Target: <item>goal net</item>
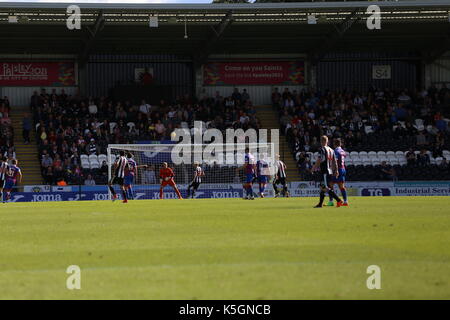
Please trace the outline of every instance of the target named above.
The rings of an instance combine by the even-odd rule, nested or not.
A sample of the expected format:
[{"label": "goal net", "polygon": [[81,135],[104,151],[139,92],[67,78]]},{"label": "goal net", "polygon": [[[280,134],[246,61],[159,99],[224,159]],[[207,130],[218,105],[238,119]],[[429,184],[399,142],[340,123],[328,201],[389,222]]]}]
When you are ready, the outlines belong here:
[{"label": "goal net", "polygon": [[[196,163],[200,166],[205,175],[201,177],[201,184],[196,193],[195,198],[236,198],[243,197],[243,184],[245,180],[244,166],[245,162],[245,149],[248,147],[254,161],[264,160],[269,166],[262,172],[270,178],[275,174],[275,152],[273,143],[237,144],[180,144],[148,144],[126,145],[108,145],[108,155],[109,181],[112,176],[114,163],[121,150],[131,154],[138,167],[134,176],[133,189],[134,199],[159,199],[160,180],[159,173],[165,161],[175,174],[174,180],[183,197],[187,197],[187,188],[194,178]],[[164,199],[176,199],[177,195],[171,187],[167,185],[164,189]],[[257,182],[253,189],[257,193]]]}]

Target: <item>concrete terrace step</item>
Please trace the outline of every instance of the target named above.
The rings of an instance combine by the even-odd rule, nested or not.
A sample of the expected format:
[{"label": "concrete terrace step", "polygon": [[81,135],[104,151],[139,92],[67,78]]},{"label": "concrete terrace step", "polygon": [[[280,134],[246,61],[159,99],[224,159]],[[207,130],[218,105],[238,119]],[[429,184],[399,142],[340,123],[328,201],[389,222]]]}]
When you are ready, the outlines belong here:
[{"label": "concrete terrace step", "polygon": [[19,165],[21,168],[24,176],[23,178],[22,185],[26,185],[41,184],[43,179],[42,179],[38,157],[38,151],[34,129],[30,133],[30,143],[26,145],[23,141],[22,132],[22,121],[24,113],[30,113],[29,107],[22,107],[20,108],[13,108],[10,115],[11,121],[15,134],[14,139],[14,143],[16,150],[16,156],[19,161]]}]

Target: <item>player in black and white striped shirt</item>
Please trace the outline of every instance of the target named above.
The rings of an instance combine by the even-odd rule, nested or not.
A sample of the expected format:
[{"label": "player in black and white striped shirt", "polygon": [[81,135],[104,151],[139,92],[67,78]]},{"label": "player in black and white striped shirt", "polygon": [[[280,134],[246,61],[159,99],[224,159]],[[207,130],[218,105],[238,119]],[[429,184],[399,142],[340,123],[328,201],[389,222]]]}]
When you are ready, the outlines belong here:
[{"label": "player in black and white striped shirt", "polygon": [[112,199],[113,201],[117,200],[117,195],[114,189],[113,185],[118,184],[122,190],[123,204],[128,202],[127,198],[126,189],[124,183],[125,172],[128,168],[129,164],[127,159],[125,156],[125,151],[119,151],[119,156],[115,161],[113,170],[113,176],[111,180],[108,185],[110,190],[112,194]]},{"label": "player in black and white striped shirt", "polygon": [[287,186],[287,180],[286,170],[287,168],[284,162],[280,160],[280,155],[278,154],[275,156],[277,157],[276,166],[276,172],[273,184],[273,186],[275,193],[275,197],[279,197],[280,193],[278,187],[276,185],[281,184],[283,188],[282,190],[282,194],[285,198],[290,196]]},{"label": "player in black and white striped shirt", "polygon": [[314,208],[322,208],[326,192],[329,196],[337,201],[337,208],[343,205],[342,201],[336,194],[333,190],[331,182],[332,182],[332,175],[338,177],[339,173],[338,172],[337,163],[334,150],[328,146],[328,136],[321,136],[321,147],[319,151],[319,155],[317,160],[315,164],[312,169],[314,171],[319,170],[322,177],[323,181],[320,186],[320,199],[319,204]]},{"label": "player in black and white striped shirt", "polygon": [[3,156],[0,156],[0,201],[3,201],[3,191],[5,184],[6,178],[6,174],[8,170],[8,164]]},{"label": "player in black and white striped shirt", "polygon": [[[204,176],[204,173],[198,162],[194,163],[195,169],[194,173],[194,177],[192,181],[189,185],[187,189],[187,197],[193,198],[195,198],[195,194],[199,187],[202,181],[202,177]],[[192,190],[192,196],[191,193],[191,188]]]}]

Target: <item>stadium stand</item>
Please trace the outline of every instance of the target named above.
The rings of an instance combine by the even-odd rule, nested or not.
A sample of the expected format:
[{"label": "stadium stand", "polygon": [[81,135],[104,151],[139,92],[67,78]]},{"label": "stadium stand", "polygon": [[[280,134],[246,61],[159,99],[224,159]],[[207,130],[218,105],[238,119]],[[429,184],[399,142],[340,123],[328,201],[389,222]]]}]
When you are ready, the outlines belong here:
[{"label": "stadium stand", "polygon": [[[308,180],[313,178],[310,170],[317,154],[319,136],[325,134],[334,138],[342,138],[348,154],[349,179],[362,181],[395,179],[406,180],[414,178],[440,180],[449,178],[450,144],[448,127],[450,90],[444,86],[439,89],[433,87],[420,92],[405,90],[372,89],[365,93],[351,92],[330,92],[322,93],[309,90],[291,92],[287,89],[281,92],[276,89],[272,96],[273,107],[278,111],[281,130],[293,152],[292,156],[298,167],[302,179]],[[143,101],[134,104],[129,101],[115,102],[104,97],[81,99],[54,92],[47,94],[44,89],[40,94],[34,93],[31,104],[37,131],[41,169],[45,183],[54,184],[62,180],[75,184],[83,184],[89,176],[98,184],[105,184],[107,177],[106,148],[108,143],[131,143],[148,140],[170,140],[170,134],[176,128],[192,128],[194,120],[203,121],[207,128],[217,128],[221,130],[228,128],[262,128],[249,96],[236,90],[224,98],[217,93],[214,97],[202,96],[198,99],[185,98],[171,103],[161,102],[159,106],[152,106]],[[183,177],[185,168],[180,167],[178,174]]]},{"label": "stadium stand", "polygon": [[280,117],[280,128],[291,146],[303,180],[313,179],[310,170],[316,158],[319,145],[319,137],[324,134],[330,137],[343,139],[346,149],[349,153],[347,164],[349,168],[349,179],[362,181],[394,179],[406,180],[416,178],[427,180],[444,180],[449,178],[450,144],[449,120],[450,116],[450,90],[444,85],[440,89],[433,87],[421,91],[378,89],[374,88],[365,93],[347,91],[322,93],[308,90],[297,93],[285,89],[282,93],[276,88],[272,95],[272,105],[278,110]]},{"label": "stadium stand", "polygon": [[14,144],[14,129],[12,125],[12,121],[10,115],[11,110],[8,98],[4,97],[3,99],[0,99],[0,149],[1,155],[5,157],[9,160],[16,159],[16,150]]},{"label": "stadium stand", "polygon": [[184,98],[169,104],[163,101],[157,106],[152,106],[143,101],[133,104],[129,101],[117,102],[102,97],[97,99],[92,98],[82,99],[69,96],[64,93],[57,94],[55,90],[49,94],[43,89],[40,94],[36,91],[31,98],[31,107],[34,117],[39,148],[39,158],[43,179],[46,184],[55,184],[62,180],[71,184],[84,184],[84,180],[89,176],[93,177],[97,184],[105,184],[107,180],[106,148],[109,143],[130,144],[140,141],[159,140],[166,141],[171,139],[171,134],[175,128],[192,128],[194,121],[203,121],[206,128],[216,128],[222,130],[230,128],[247,130],[249,128],[260,129],[260,124],[248,95],[235,90],[229,97],[224,98],[218,94],[213,97],[204,96],[197,100]]}]

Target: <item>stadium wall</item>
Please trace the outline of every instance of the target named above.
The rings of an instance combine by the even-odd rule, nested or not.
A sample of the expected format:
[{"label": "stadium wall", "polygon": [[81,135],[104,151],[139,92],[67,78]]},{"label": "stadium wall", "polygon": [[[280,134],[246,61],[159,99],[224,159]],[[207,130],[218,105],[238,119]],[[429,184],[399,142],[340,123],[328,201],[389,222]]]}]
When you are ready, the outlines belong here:
[{"label": "stadium wall", "polygon": [[445,54],[439,59],[438,59],[432,63],[425,66],[425,81],[427,87],[433,84],[436,85],[447,84],[448,87],[450,87],[450,51]]},{"label": "stadium wall", "polygon": [[[352,53],[331,53],[325,56],[317,65],[317,86],[319,90],[348,89],[352,89],[365,91],[372,86],[379,88],[416,88],[418,81],[418,74],[419,58],[413,55],[403,54],[368,52],[356,52]],[[390,66],[391,72],[390,77],[383,79],[374,77],[373,71],[374,66]]]},{"label": "stadium wall", "polygon": [[170,86],[173,88],[172,93],[172,99],[185,94],[192,94],[194,89],[194,79],[192,61],[190,57],[170,55],[92,55],[84,70],[82,70],[83,88],[87,95],[96,97],[108,95],[110,89],[118,85],[126,85],[135,83],[135,69],[148,67],[153,69],[153,74],[154,84],[160,86]]}]

